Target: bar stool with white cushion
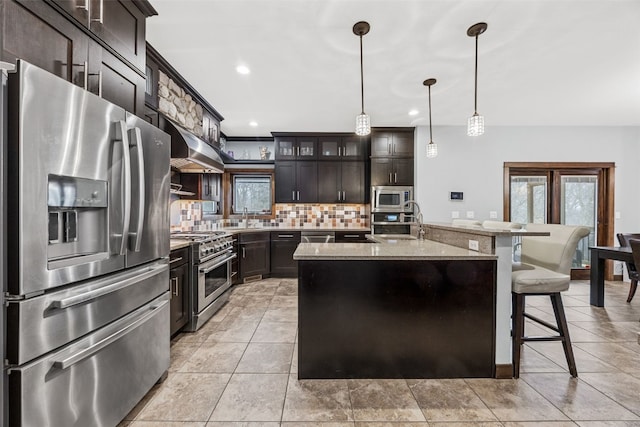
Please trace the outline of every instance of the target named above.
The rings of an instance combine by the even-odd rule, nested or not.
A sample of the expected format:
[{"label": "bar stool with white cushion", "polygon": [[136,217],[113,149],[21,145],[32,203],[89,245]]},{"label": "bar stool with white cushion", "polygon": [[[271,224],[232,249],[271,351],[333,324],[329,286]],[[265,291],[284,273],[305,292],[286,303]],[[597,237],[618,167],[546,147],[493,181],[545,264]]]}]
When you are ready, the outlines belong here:
[{"label": "bar stool with white cushion", "polygon": [[[522,237],[521,256],[522,263],[512,270],[512,313],[513,357],[514,377],[519,378],[521,344],[527,341],[562,341],[570,373],[574,377],[578,377],[566,319],[560,292],[568,290],[570,283],[570,274],[573,258],[579,241],[590,234],[590,229],[586,227],[554,224],[526,224],[526,231],[549,232],[551,236],[545,237],[538,236]],[[525,312],[525,298],[529,295],[549,295],[552,303],[556,321],[556,326],[529,314]],[[524,336],[525,317],[532,320],[558,333],[558,335],[546,337],[530,337]]]}]

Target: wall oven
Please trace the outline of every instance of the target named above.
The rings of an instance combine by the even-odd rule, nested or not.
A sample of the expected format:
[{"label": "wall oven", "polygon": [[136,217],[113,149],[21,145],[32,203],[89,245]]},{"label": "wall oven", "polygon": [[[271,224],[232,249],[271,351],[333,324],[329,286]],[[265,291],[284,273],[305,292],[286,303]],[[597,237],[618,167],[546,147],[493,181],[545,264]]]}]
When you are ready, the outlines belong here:
[{"label": "wall oven", "polygon": [[416,226],[415,217],[412,212],[374,212],[372,215],[372,234],[377,235],[411,234],[412,234]]},{"label": "wall oven", "polygon": [[413,186],[371,186],[371,194],[372,212],[412,212],[412,207],[406,202],[413,200]]}]

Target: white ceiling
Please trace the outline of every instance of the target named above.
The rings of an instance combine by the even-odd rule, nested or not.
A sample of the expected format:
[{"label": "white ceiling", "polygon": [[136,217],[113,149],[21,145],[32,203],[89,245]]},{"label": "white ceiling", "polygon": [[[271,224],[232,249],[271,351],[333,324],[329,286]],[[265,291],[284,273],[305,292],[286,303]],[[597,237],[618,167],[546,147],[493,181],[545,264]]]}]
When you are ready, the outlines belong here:
[{"label": "white ceiling", "polygon": [[[271,131],[353,131],[360,104],[359,39],[351,32],[354,22],[368,20],[372,30],[363,38],[365,110],[371,117],[372,126],[409,126],[428,125],[427,89],[422,83],[427,77],[439,80],[432,88],[433,125],[465,125],[467,117],[473,113],[474,39],[465,35],[468,27],[477,22],[488,22],[488,29],[479,39],[478,112],[485,116],[486,125],[640,125],[640,0],[170,0],[150,0],[159,14],[147,20],[147,39],[224,117],[221,130],[229,136],[269,136]],[[250,75],[240,75],[234,70],[240,64],[250,67]],[[407,113],[414,108],[421,112],[412,118]],[[258,127],[249,127],[249,121],[257,121]]]}]

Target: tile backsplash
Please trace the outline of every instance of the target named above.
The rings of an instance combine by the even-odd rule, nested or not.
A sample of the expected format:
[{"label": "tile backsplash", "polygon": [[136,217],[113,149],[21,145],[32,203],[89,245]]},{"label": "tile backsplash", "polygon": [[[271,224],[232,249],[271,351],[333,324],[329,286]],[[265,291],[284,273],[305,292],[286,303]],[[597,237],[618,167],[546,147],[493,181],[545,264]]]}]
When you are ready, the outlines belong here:
[{"label": "tile backsplash", "polygon": [[[259,222],[262,227],[302,228],[308,229],[351,228],[370,227],[370,205],[358,204],[275,204],[275,218],[267,220],[253,219],[250,214],[248,218],[250,222]],[[227,226],[237,226],[240,219],[203,219],[201,202],[190,200],[176,200],[171,205],[171,231],[196,231],[215,230]]]}]

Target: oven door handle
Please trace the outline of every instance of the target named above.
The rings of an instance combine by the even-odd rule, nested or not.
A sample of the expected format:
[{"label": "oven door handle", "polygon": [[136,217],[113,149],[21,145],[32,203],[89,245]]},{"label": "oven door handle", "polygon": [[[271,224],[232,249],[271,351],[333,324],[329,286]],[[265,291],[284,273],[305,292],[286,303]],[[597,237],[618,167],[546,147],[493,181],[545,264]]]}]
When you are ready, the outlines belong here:
[{"label": "oven door handle", "polygon": [[112,293],[137,284],[142,281],[152,277],[164,271],[169,267],[165,264],[152,267],[147,271],[134,276],[99,288],[88,292],[66,298],[51,301],[51,307],[61,309],[65,309]]},{"label": "oven door handle", "polygon": [[202,268],[199,269],[199,273],[204,274],[206,274],[223,264],[237,257],[235,253],[225,257],[221,260],[217,262],[215,262],[216,260],[211,261],[215,263],[213,266]]},{"label": "oven door handle", "polygon": [[159,310],[163,308],[170,301],[166,300],[157,305],[151,306],[151,310],[121,329],[92,345],[64,359],[53,361],[53,367],[64,370],[92,356],[109,345],[122,337],[154,315]]}]

